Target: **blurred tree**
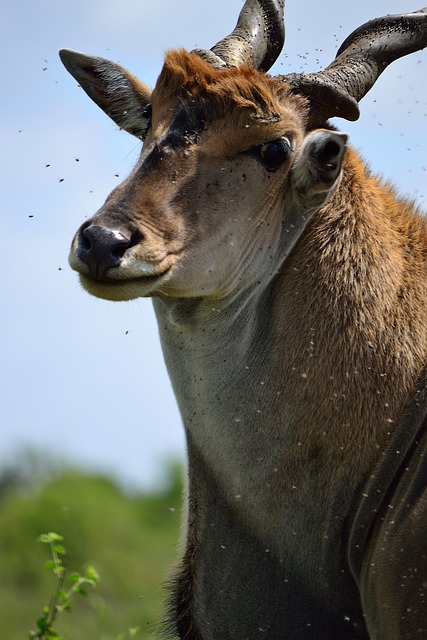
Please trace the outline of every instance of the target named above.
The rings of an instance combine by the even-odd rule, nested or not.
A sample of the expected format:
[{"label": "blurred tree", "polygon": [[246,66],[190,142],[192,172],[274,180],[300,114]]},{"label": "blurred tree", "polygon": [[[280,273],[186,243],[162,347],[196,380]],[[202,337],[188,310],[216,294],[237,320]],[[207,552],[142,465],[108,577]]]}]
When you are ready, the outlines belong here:
[{"label": "blurred tree", "polygon": [[131,627],[141,627],[139,638],[153,638],[162,615],[162,605],[165,595],[161,586],[176,555],[175,551],[179,533],[182,496],[181,469],[179,465],[170,465],[167,484],[160,493],[129,494],[110,478],[85,472],[58,464],[44,464],[42,458],[34,456],[31,464],[10,466],[0,474],[0,619],[0,637],[15,640],[25,639],[41,607],[49,598],[52,588],[51,576],[44,568],[47,550],[36,542],[38,535],[46,531],[56,531],[66,539],[67,555],[71,568],[83,572],[89,564],[94,565],[101,576],[101,583],[88,599],[78,603],[72,615],[63,615],[58,627],[65,640],[112,640]]}]

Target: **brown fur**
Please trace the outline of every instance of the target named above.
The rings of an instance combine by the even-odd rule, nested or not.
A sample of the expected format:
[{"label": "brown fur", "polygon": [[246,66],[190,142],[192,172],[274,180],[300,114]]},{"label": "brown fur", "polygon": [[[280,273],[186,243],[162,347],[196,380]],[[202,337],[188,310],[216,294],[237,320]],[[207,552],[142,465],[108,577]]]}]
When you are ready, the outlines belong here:
[{"label": "brown fur", "polygon": [[[192,53],[170,52],[152,96],[153,123],[137,167],[87,225],[137,236],[119,265],[105,271],[102,278],[91,277],[79,256],[81,234],[76,236],[71,255],[87,289],[98,296],[122,300],[141,295],[153,295],[165,356],[187,432],[189,463],[188,528],[184,556],[173,582],[171,602],[172,631],[184,640],[260,638],[316,638],[412,640],[410,625],[400,634],[385,615],[376,617],[387,597],[388,567],[395,549],[382,562],[380,579],[360,581],[349,569],[347,543],[362,490],[388,450],[390,439],[400,430],[405,410],[412,416],[411,393],[427,360],[427,222],[411,202],[401,199],[391,187],[370,174],[356,152],[347,148],[341,172],[328,187],[314,178],[322,175],[321,157],[312,158],[316,133],[307,131],[307,101],[292,94],[288,85],[251,69],[215,70]],[[259,145],[286,135],[293,139],[293,154],[275,171],[266,171],[259,159]],[[141,266],[171,271],[166,279],[141,278]],[[379,600],[362,610],[365,582]],[[411,556],[420,540],[408,530]],[[326,136],[336,144],[338,137],[325,122]],[[301,207],[314,196],[321,195],[321,204]],[[316,621],[312,632],[305,623],[307,614]],[[394,564],[396,582],[402,565]]]},{"label": "brown fur", "polygon": [[154,97],[158,103],[170,106],[182,100],[186,101],[189,97],[193,100],[200,99],[203,103],[208,119],[229,118],[235,109],[248,109],[255,118],[259,118],[267,122],[276,115],[280,109],[279,104],[288,103],[291,109],[303,111],[307,102],[303,97],[293,95],[289,85],[249,67],[238,68],[215,69],[196,55],[182,50],[173,50],[166,54],[163,68],[156,84]]},{"label": "brown fur", "polygon": [[[425,364],[427,353],[427,222],[410,202],[400,199],[392,188],[370,175],[357,154],[350,149],[346,158],[342,183],[334,198],[317,214],[278,278],[269,310],[270,321],[276,328],[276,342],[271,346],[285,357],[276,388],[283,391],[285,378],[301,400],[301,427],[286,442],[286,449],[271,451],[275,471],[267,481],[276,488],[262,506],[262,521],[256,522],[254,509],[238,516],[246,519],[245,526],[255,527],[259,536],[265,535],[266,546],[273,544],[266,533],[275,527],[268,514],[281,510],[285,491],[280,483],[283,478],[295,478],[302,496],[309,500],[313,492],[312,479],[300,472],[304,467],[322,475],[321,469],[328,469],[328,488],[316,487],[331,513],[347,512],[355,499],[355,486],[366,482],[390,438],[398,429],[412,389]],[[172,608],[180,639],[197,640],[203,637],[195,627],[195,600],[197,592],[197,572],[194,563],[203,529],[198,517],[205,508],[205,501],[197,496],[199,486],[214,485],[214,469],[209,473],[199,465],[199,458],[190,445],[189,452],[192,467],[188,546],[173,587]],[[276,436],[268,427],[262,438],[268,441]],[[280,337],[286,335],[285,349]],[[216,486],[214,493],[221,494],[221,488]]]},{"label": "brown fur", "polygon": [[152,96],[154,130],[165,131],[172,115],[184,107],[188,114],[194,114],[203,122],[203,128],[209,131],[217,144],[225,139],[230,155],[267,139],[274,139],[283,128],[283,123],[290,120],[298,113],[298,125],[304,127],[307,114],[308,103],[303,97],[293,95],[290,86],[251,68],[235,69],[215,69],[194,54],[190,54],[183,50],[169,52]]}]

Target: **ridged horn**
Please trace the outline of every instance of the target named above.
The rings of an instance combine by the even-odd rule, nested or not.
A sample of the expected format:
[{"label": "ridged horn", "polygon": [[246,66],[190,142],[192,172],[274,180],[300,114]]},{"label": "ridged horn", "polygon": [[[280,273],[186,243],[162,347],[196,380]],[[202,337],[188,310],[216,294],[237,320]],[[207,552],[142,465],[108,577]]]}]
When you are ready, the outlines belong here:
[{"label": "ridged horn", "polygon": [[220,41],[210,50],[197,49],[193,51],[215,67],[234,67],[249,66],[264,71],[268,71],[274,63],[282,50],[285,38],[284,15],[284,6],[285,0],[247,0],[240,13],[237,24],[233,32]]},{"label": "ridged horn", "polygon": [[332,117],[337,116],[350,120],[357,120],[359,116],[358,102],[365,96],[388,65],[399,58],[419,50],[427,46],[427,6],[413,13],[387,16],[369,21],[354,31],[342,44],[335,59],[324,71],[311,74],[289,74],[281,78],[293,86],[296,93],[300,93],[309,98],[311,105],[311,125],[317,126]]}]

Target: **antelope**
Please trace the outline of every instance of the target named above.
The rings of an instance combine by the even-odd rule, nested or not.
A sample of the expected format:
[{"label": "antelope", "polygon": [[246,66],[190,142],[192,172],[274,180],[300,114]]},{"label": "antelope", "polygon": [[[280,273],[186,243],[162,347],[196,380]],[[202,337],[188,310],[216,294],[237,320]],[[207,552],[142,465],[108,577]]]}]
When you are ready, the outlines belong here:
[{"label": "antelope", "polygon": [[118,126],[143,141],[141,156],[129,177],[113,191],[99,211],[79,228],[72,242],[69,265],[79,273],[82,286],[93,296],[116,301],[152,296],[165,359],[185,427],[188,455],[188,480],[182,556],[171,577],[165,635],[188,640],[411,640],[427,638],[427,502],[425,456],[427,443],[427,221],[418,209],[368,170],[347,139],[328,122],[334,115],[351,121],[360,117],[358,104],[390,62],[427,46],[427,9],[371,20],[354,31],[342,44],[334,61],[322,72],[271,77],[267,74],[284,45],[284,0],[246,0],[234,31],[209,50],[169,51],[153,92],[117,63],[69,50],[60,51],[62,62],[88,94]]}]

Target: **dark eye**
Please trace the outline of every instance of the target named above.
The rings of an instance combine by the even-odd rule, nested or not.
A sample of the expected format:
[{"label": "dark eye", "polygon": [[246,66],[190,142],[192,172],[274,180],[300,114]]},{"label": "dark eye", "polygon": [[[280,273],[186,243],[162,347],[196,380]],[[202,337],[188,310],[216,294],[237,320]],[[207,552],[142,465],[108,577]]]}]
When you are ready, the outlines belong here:
[{"label": "dark eye", "polygon": [[263,163],[267,170],[272,171],[276,170],[289,156],[292,150],[290,142],[286,136],[273,141],[265,143],[259,147],[259,152]]}]

